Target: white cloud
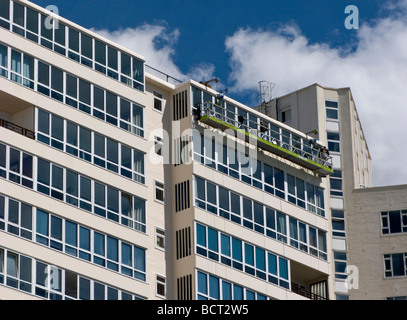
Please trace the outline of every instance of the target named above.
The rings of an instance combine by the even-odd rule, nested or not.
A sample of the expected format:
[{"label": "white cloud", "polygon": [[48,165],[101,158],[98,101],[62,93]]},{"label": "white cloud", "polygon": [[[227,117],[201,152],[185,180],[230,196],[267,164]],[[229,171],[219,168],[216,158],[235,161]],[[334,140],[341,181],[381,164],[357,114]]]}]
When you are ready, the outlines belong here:
[{"label": "white cloud", "polygon": [[[407,136],[407,21],[406,17],[407,1],[403,1],[396,7],[387,6],[386,10],[399,10],[396,14],[378,20],[370,25],[364,24],[357,30],[349,30],[349,32],[357,32],[357,44],[353,51],[349,53],[349,48],[332,48],[325,44],[310,44],[306,37],[293,25],[277,31],[241,29],[226,39],[226,47],[230,55],[230,60],[233,71],[230,76],[234,84],[232,91],[257,90],[258,81],[265,80],[276,83],[272,96],[277,96],[291,92],[314,83],[319,83],[324,86],[351,88],[367,139],[372,158],[374,186],[394,184],[407,184],[407,168],[406,164],[407,154],[406,142]],[[404,9],[404,14],[399,13]]]},{"label": "white cloud", "polygon": [[110,40],[143,56],[146,60],[146,64],[167,74],[175,78],[183,81],[189,79],[212,79],[215,69],[214,65],[204,62],[198,65],[191,67],[188,72],[184,72],[174,63],[175,55],[175,47],[178,41],[180,34],[179,30],[168,31],[165,25],[155,25],[145,24],[139,27],[120,29],[115,31],[103,30],[92,30]]}]

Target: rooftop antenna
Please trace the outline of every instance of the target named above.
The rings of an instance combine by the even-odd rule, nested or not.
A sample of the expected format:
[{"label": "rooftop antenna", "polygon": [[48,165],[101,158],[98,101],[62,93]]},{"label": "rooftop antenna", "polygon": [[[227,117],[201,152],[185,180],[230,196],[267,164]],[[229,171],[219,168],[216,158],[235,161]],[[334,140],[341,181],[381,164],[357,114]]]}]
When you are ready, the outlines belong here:
[{"label": "rooftop antenna", "polygon": [[271,101],[272,95],[272,91],[275,85],[274,83],[266,81],[262,80],[264,81],[259,81],[259,100],[260,104],[264,104],[270,101]]}]

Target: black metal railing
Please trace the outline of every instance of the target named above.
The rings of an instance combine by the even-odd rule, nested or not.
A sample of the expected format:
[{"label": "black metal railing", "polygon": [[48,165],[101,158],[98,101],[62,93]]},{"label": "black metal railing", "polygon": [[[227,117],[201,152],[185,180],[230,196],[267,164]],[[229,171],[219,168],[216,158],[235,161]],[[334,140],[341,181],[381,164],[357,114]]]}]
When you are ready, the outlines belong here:
[{"label": "black metal railing", "polygon": [[295,293],[305,297],[311,300],[327,300],[327,298],[307,290],[303,287],[302,287],[295,283],[291,283],[291,291]]},{"label": "black metal railing", "polygon": [[176,85],[182,83],[182,81],[171,76],[163,72],[148,65],[145,65],[145,71],[151,74],[156,76],[161,79],[169,83]]},{"label": "black metal railing", "polygon": [[31,139],[35,140],[35,133],[32,131],[28,129],[22,127],[6,120],[0,118],[0,127],[4,127],[4,128],[8,129],[25,136]]},{"label": "black metal railing", "polygon": [[[234,127],[240,128],[265,140],[297,154],[304,158],[309,159],[326,167],[332,168],[332,158],[329,154],[328,150],[315,142],[311,144],[309,139],[306,135],[300,136],[289,131],[289,129],[284,129],[275,124],[268,125],[268,121],[257,116],[251,117],[255,120],[250,120],[250,114],[248,119],[246,119],[237,113],[226,109],[223,104],[215,104],[210,102],[206,102],[192,108],[194,113],[199,113],[198,117],[204,116],[204,115],[213,117]],[[326,150],[326,153],[321,151]]]}]

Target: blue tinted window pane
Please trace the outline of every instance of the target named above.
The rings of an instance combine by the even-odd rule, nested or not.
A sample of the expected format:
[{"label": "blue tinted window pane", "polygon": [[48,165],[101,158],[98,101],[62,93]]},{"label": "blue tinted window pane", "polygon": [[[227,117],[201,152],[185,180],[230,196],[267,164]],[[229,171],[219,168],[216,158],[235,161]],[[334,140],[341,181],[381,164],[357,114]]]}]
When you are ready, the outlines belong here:
[{"label": "blue tinted window pane", "polygon": [[108,47],[108,65],[109,67],[114,69],[117,70],[118,66],[117,59],[118,61],[118,57],[117,50],[114,49],[110,47]]},{"label": "blue tinted window pane", "polygon": [[37,233],[39,233],[45,236],[48,236],[49,225],[48,213],[44,212],[44,211],[37,209],[36,222],[36,229]]},{"label": "blue tinted window pane", "polygon": [[66,74],[66,94],[67,94],[72,97],[77,98],[77,93],[78,89],[77,87],[78,79],[68,74]]},{"label": "blue tinted window pane", "polygon": [[80,227],[80,248],[84,249],[89,251],[90,249],[90,230],[86,228],[82,227]]},{"label": "blue tinted window pane", "polygon": [[233,299],[236,300],[243,300],[243,288],[237,285],[233,285],[233,295],[234,295]]},{"label": "blue tinted window pane", "polygon": [[249,290],[246,290],[246,300],[255,300],[255,293]]},{"label": "blue tinted window pane", "polygon": [[118,190],[114,189],[110,187],[107,187],[107,195],[108,205],[108,209],[113,211],[115,212],[119,212],[119,194]]},{"label": "blue tinted window pane", "polygon": [[108,236],[107,239],[107,258],[118,262],[118,240],[114,238],[112,238]]},{"label": "blue tinted window pane", "polygon": [[23,175],[27,177],[32,177],[33,162],[33,158],[32,156],[25,153],[23,153]]},{"label": "blue tinted window pane", "polygon": [[47,86],[49,85],[49,65],[43,63],[39,61],[38,62],[38,81],[43,84]]},{"label": "blue tinted window pane", "polygon": [[219,204],[220,208],[224,209],[225,210],[229,211],[229,191],[221,187],[219,187]]},{"label": "blue tinted window pane", "polygon": [[137,247],[134,247],[134,268],[141,271],[145,271],[145,250]]},{"label": "blue tinted window pane", "polygon": [[50,181],[50,163],[46,161],[39,158],[38,159],[38,181],[44,184],[49,185]]},{"label": "blue tinted window pane", "polygon": [[58,218],[54,216],[51,216],[51,237],[53,237],[55,239],[62,240],[62,219]]},{"label": "blue tinted window pane", "polygon": [[20,153],[19,151],[12,148],[10,148],[10,162],[9,160],[10,166],[10,170],[17,173],[20,173]]},{"label": "blue tinted window pane", "polygon": [[271,209],[267,208],[266,209],[266,225],[267,227],[272,229],[275,230],[275,211]]},{"label": "blue tinted window pane", "polygon": [[105,300],[105,286],[99,283],[95,282],[94,283],[94,300]]},{"label": "blue tinted window pane", "polygon": [[68,221],[66,221],[65,224],[65,242],[68,244],[76,247],[77,245],[77,226],[75,223]]},{"label": "blue tinted window pane", "polygon": [[84,103],[89,104],[90,104],[90,96],[91,98],[90,92],[91,88],[90,87],[90,83],[87,82],[80,79],[79,80],[79,100]]},{"label": "blue tinted window pane", "polygon": [[269,253],[268,254],[268,272],[274,275],[277,275],[277,256],[273,254]]},{"label": "blue tinted window pane", "polygon": [[53,165],[52,168],[52,186],[61,190],[63,189],[63,169],[59,167]]},{"label": "blue tinted window pane", "polygon": [[242,241],[235,238],[232,238],[232,258],[234,259],[242,262]]},{"label": "blue tinted window pane", "polygon": [[91,181],[88,179],[84,177],[80,177],[80,192],[81,198],[86,200],[91,201]]},{"label": "blue tinted window pane", "polygon": [[66,170],[66,192],[71,195],[76,196],[78,196],[78,174],[69,170]]},{"label": "blue tinted window pane", "polygon": [[81,34],[81,54],[91,59],[92,59],[92,38],[84,34]]},{"label": "blue tinted window pane", "polygon": [[206,197],[205,196],[205,181],[203,179],[196,177],[195,176],[196,190],[196,194],[198,198],[205,201]]},{"label": "blue tinted window pane", "polygon": [[279,257],[279,274],[281,278],[288,280],[288,261],[286,259]]},{"label": "blue tinted window pane", "polygon": [[284,172],[280,170],[275,168],[274,170],[275,184],[276,187],[281,190],[284,190]]},{"label": "blue tinted window pane", "polygon": [[90,130],[80,127],[80,148],[88,152],[91,152],[91,134]]},{"label": "blue tinted window pane", "polygon": [[96,182],[94,184],[94,193],[95,203],[103,207],[105,206],[105,186]]},{"label": "blue tinted window pane", "polygon": [[216,277],[210,275],[209,278],[209,289],[210,293],[209,294],[211,298],[215,299],[219,299],[219,279]]},{"label": "blue tinted window pane", "polygon": [[123,145],[121,147],[121,165],[127,168],[131,169],[132,162],[131,159],[131,149]]},{"label": "blue tinted window pane", "polygon": [[338,111],[333,109],[326,109],[326,117],[329,119],[339,119],[338,115]]},{"label": "blue tinted window pane", "polygon": [[208,228],[208,248],[213,251],[218,252],[218,231],[215,230],[211,228]]},{"label": "blue tinted window pane", "polygon": [[48,134],[49,134],[49,115],[48,113],[41,110],[38,110],[38,130],[43,133]]},{"label": "blue tinted window pane", "polygon": [[131,75],[131,60],[130,56],[127,55],[123,53],[121,53],[121,72],[126,75],[129,76]]},{"label": "blue tinted window pane", "polygon": [[104,235],[100,234],[101,233],[94,232],[94,252],[100,255],[104,256],[105,254],[105,246]]},{"label": "blue tinted window pane", "polygon": [[207,201],[213,204],[216,204],[216,186],[214,184],[207,182]]},{"label": "blue tinted window pane", "polygon": [[109,92],[106,92],[106,112],[111,115],[116,117],[117,115],[117,96]]},{"label": "blue tinted window pane", "polygon": [[250,265],[254,266],[254,247],[250,245],[245,243],[245,263],[249,264]]},{"label": "blue tinted window pane", "polygon": [[281,233],[286,235],[287,234],[286,221],[286,216],[283,214],[279,212],[277,214],[277,231]]},{"label": "blue tinted window pane", "polygon": [[232,298],[232,287],[231,283],[227,282],[222,280],[222,300],[231,300]]},{"label": "blue tinted window pane", "polygon": [[225,255],[230,256],[231,252],[230,251],[230,237],[226,235],[222,234],[221,235],[221,253]]},{"label": "blue tinted window pane", "polygon": [[81,300],[89,300],[90,298],[90,280],[85,279],[81,277],[79,279],[79,284],[80,288],[79,297]]},{"label": "blue tinted window pane", "polygon": [[9,20],[9,11],[10,1],[8,0],[1,0],[0,3],[0,16],[8,20]]},{"label": "blue tinted window pane", "polygon": [[197,224],[197,244],[198,244],[202,246],[206,247],[206,228],[204,226]]},{"label": "blue tinted window pane", "polygon": [[232,192],[231,193],[231,211],[236,214],[239,215],[240,215],[240,196]]},{"label": "blue tinted window pane", "polygon": [[253,216],[252,201],[245,198],[243,198],[243,216],[248,219],[251,220],[253,219],[252,214]]},{"label": "blue tinted window pane", "polygon": [[207,294],[207,275],[203,273],[198,271],[198,292],[203,294]]},{"label": "blue tinted window pane", "polygon": [[272,185],[273,185],[273,169],[272,167],[265,164],[264,165],[264,181],[269,184]]},{"label": "blue tinted window pane", "polygon": [[118,143],[110,139],[107,139],[107,159],[117,164],[118,164]]},{"label": "blue tinted window pane", "polygon": [[61,93],[63,93],[63,72],[59,69],[52,67],[51,70],[51,88]]},{"label": "blue tinted window pane", "polygon": [[265,271],[265,251],[262,249],[256,247],[256,268],[257,268],[261,270]]},{"label": "blue tinted window pane", "polygon": [[122,255],[122,263],[128,266],[131,266],[132,264],[132,253],[131,246],[127,244],[123,243],[122,244],[122,251],[121,249]]}]

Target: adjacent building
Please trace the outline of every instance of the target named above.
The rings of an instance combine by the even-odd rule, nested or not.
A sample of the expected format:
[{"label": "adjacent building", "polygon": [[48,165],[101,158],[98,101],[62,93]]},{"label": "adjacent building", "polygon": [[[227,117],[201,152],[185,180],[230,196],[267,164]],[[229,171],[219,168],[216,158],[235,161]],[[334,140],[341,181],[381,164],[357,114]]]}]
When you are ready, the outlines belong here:
[{"label": "adjacent building", "polygon": [[266,102],[255,108],[303,132],[308,132],[328,147],[332,160],[334,174],[329,175],[329,186],[325,190],[331,213],[330,217],[332,225],[332,272],[334,279],[335,299],[376,299],[405,298],[407,293],[406,266],[405,254],[407,241],[405,231],[407,185],[372,188],[371,157],[361,123],[350,88],[331,88],[316,84],[309,86]]}]

